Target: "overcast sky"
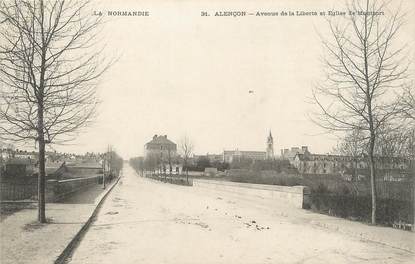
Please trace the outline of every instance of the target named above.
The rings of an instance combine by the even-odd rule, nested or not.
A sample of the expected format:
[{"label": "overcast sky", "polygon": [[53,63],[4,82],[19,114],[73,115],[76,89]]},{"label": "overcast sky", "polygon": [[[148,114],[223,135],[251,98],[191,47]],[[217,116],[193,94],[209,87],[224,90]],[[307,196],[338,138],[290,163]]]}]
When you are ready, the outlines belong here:
[{"label": "overcast sky", "polygon": [[[107,56],[120,56],[119,61],[107,72],[100,85],[99,92],[102,102],[96,122],[71,145],[63,147],[57,145],[56,150],[80,152],[105,150],[106,144],[112,144],[118,152],[126,158],[142,154],[144,144],[150,140],[154,134],[162,134],[176,142],[186,134],[194,143],[196,153],[219,153],[226,149],[255,150],[265,150],[265,140],[271,128],[273,134],[275,152],[279,153],[280,149],[295,146],[308,145],[312,152],[323,153],[330,151],[335,144],[332,136],[327,135],[309,120],[308,113],[312,107],[307,101],[314,83],[322,78],[320,58],[323,52],[317,32],[325,33],[327,26],[324,17],[214,17],[214,11],[245,11],[249,12],[264,11],[300,10],[309,11],[345,10],[342,1],[284,1],[272,2],[202,1],[119,1],[101,0],[96,11],[150,11],[150,17],[107,17],[107,22],[103,30]],[[413,47],[415,27],[414,1],[407,0],[402,4],[409,13],[408,23],[401,33],[401,38]],[[211,17],[200,17],[200,11],[208,11]]]}]

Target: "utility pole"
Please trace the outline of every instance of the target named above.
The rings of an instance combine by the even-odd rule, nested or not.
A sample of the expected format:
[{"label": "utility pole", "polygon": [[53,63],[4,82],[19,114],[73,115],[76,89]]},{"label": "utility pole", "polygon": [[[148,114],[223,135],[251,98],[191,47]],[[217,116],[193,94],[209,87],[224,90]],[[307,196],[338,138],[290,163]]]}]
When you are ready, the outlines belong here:
[{"label": "utility pole", "polygon": [[109,149],[109,170],[110,180],[112,176],[113,176],[112,171],[112,147],[110,144]]},{"label": "utility pole", "polygon": [[105,157],[106,153],[105,155],[104,153],[102,162],[103,174],[102,178],[103,184],[103,189],[105,189]]},{"label": "utility pole", "polygon": [[[108,170],[109,172],[109,164],[108,160],[109,150],[109,146],[108,144],[106,155],[105,153],[104,159],[104,163],[103,161],[104,166],[103,181],[103,189],[107,188],[106,187],[106,180],[105,175]],[[107,170],[104,168],[107,167]],[[108,166],[105,166],[106,165]]]},{"label": "utility pole", "polygon": [[108,157],[108,173],[107,177],[108,176],[107,178],[109,179],[111,176],[111,147],[112,146],[108,145],[108,149],[107,153]]}]

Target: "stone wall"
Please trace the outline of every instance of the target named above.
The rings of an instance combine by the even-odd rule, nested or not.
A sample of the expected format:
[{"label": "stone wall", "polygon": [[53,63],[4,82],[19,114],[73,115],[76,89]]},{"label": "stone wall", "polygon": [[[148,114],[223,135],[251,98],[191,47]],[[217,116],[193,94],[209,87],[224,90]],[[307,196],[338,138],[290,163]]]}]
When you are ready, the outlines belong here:
[{"label": "stone wall", "polygon": [[[45,194],[47,202],[53,202],[58,201],[71,194],[78,191],[98,184],[102,184],[102,174],[98,175],[85,175],[81,178],[66,179],[60,180],[46,178],[46,190]],[[37,188],[38,186],[37,177],[22,177],[12,178],[0,178],[0,200],[22,200],[26,199],[37,200]],[[111,180],[107,176],[106,181]]]},{"label": "stone wall", "polygon": [[99,183],[103,175],[97,176],[81,178],[74,179],[60,180],[61,181],[55,180],[48,180],[46,186],[46,202],[55,202],[61,200],[70,195],[74,193],[83,189],[86,189],[90,187]]},{"label": "stone wall", "polygon": [[73,166],[66,166],[66,171],[67,169],[66,176],[69,177],[74,177],[85,178],[95,176],[99,174],[103,175],[102,174],[102,168],[98,167],[91,167]]},{"label": "stone wall", "polygon": [[222,191],[226,191],[240,194],[263,198],[264,199],[271,199],[287,203],[297,208],[308,208],[310,204],[309,205],[310,192],[309,188],[305,186],[285,186],[269,185],[255,184],[220,181],[208,180],[194,179],[193,184],[194,186],[213,189]]}]

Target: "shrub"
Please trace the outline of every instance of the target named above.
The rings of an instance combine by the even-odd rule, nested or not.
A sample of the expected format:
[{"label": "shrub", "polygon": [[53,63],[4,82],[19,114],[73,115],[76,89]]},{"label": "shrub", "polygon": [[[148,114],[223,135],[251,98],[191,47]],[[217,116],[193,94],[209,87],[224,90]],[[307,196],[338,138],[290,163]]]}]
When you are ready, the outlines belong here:
[{"label": "shrub", "polygon": [[[310,197],[311,203],[311,209],[314,211],[335,216],[357,220],[365,222],[370,222],[371,218],[371,196],[361,196],[343,195],[327,193],[312,193]],[[413,216],[413,207],[411,203],[412,202],[389,199],[378,199],[377,204],[378,204],[377,211],[377,221],[381,224],[388,226],[392,226],[396,222],[401,222],[414,224],[412,214]]]}]

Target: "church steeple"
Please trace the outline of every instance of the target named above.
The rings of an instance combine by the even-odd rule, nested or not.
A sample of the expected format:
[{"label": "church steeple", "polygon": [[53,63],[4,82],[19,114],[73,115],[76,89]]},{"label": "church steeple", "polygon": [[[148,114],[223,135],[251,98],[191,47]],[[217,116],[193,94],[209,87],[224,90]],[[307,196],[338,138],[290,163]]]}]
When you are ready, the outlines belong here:
[{"label": "church steeple", "polygon": [[267,140],[267,144],[266,155],[267,159],[274,159],[274,152],[273,141],[273,137],[270,129],[269,134]]}]

